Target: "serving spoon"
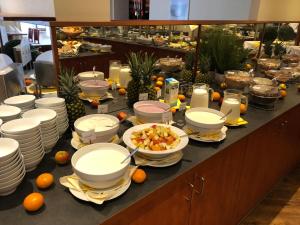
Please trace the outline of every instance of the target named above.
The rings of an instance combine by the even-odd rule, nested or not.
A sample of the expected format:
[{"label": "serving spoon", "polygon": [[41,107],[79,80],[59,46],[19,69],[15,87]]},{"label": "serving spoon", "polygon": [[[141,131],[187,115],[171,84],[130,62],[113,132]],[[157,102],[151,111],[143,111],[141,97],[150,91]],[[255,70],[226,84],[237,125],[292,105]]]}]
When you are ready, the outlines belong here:
[{"label": "serving spoon", "polygon": [[220,120],[224,119],[226,117],[230,114],[232,113],[232,109],[230,109],[224,116],[220,118]]},{"label": "serving spoon", "polygon": [[131,157],[138,151],[138,147],[136,147],[123,161],[120,163],[122,164],[129,158]]}]

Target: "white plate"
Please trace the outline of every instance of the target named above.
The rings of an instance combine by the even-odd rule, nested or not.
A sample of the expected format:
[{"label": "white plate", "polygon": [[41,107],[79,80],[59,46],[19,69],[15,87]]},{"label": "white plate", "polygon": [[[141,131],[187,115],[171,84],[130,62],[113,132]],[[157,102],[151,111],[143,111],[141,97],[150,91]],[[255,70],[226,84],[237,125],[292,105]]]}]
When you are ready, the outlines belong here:
[{"label": "white plate", "polygon": [[0,105],[0,118],[5,119],[7,119],[12,117],[16,117],[20,115],[21,111],[21,109],[17,107],[8,105]]},{"label": "white plate", "polygon": [[[118,192],[117,192],[112,196],[105,201],[110,200],[111,200],[116,198],[120,196],[126,192],[130,186],[131,184],[131,178],[128,178],[128,180],[126,184],[122,187],[119,190],[118,188]],[[88,201],[88,202],[90,201],[86,198],[85,194],[79,191],[73,189],[69,189],[70,193],[77,198],[84,201]],[[110,189],[106,189],[104,190],[108,190]],[[110,188],[112,189],[115,187]]]},{"label": "white plate", "polygon": [[[225,139],[226,137],[226,133],[228,129],[226,126],[222,126],[224,127],[222,128],[220,133],[220,137],[216,139],[211,139],[199,137],[195,135],[189,135],[189,139],[190,138],[193,140],[209,143],[215,142],[219,142]],[[185,130],[186,128],[184,127],[183,129]]]},{"label": "white plate", "polygon": [[20,134],[27,133],[36,129],[39,129],[40,124],[41,123],[37,121],[32,119],[28,119],[22,118],[24,119],[18,119],[10,121],[6,123],[1,126],[1,130],[5,133],[12,134]]},{"label": "white plate", "polygon": [[[178,153],[178,157],[174,158],[174,160],[171,160],[167,162],[159,162],[159,159],[158,161],[152,160],[147,160],[147,162],[146,163],[141,165],[142,166],[147,166],[160,168],[167,167],[174,165],[181,161],[182,157],[183,158],[183,154],[180,150],[180,152],[173,153],[177,155]],[[141,159],[145,160],[144,158],[139,156],[139,155],[136,154],[133,156],[135,160],[140,158]]]},{"label": "white plate", "polygon": [[35,101],[36,105],[45,106],[45,107],[50,106],[58,106],[65,105],[65,100],[64,98],[54,97],[49,97],[47,98],[42,98],[38,99]]},{"label": "white plate", "polygon": [[123,140],[126,145],[131,149],[135,149],[137,147],[132,143],[131,138],[131,136],[132,132],[136,131],[140,131],[153,125],[161,126],[170,127],[172,131],[176,133],[177,135],[183,137],[180,137],[180,141],[176,147],[172,149],[161,151],[155,151],[140,149],[139,150],[140,153],[152,158],[161,158],[165,157],[170,154],[183,150],[187,145],[189,141],[189,139],[184,131],[176,127],[168,125],[155,123],[150,123],[146,124],[143,124],[135,126],[125,131],[123,135]]},{"label": "white plate", "polygon": [[26,112],[21,116],[24,118],[36,119],[42,123],[46,123],[54,121],[55,123],[55,119],[57,115],[57,114],[54,110],[48,109],[34,109]]},{"label": "white plate", "polygon": [[4,104],[12,105],[17,106],[25,106],[29,104],[35,100],[35,96],[33,95],[18,95],[20,96],[16,96],[8,98],[4,100]]}]

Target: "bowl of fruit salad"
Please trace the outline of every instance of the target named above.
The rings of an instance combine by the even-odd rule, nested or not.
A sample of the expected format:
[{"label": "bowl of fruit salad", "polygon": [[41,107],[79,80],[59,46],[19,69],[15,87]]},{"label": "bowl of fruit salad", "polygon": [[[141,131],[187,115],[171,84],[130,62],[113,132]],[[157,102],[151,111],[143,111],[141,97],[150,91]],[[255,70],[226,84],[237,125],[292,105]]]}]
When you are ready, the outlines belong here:
[{"label": "bowl of fruit salad", "polygon": [[130,148],[134,149],[138,148],[138,154],[141,154],[149,158],[163,158],[173,153],[183,150],[187,146],[189,139],[184,131],[176,127],[168,125],[155,123],[148,123],[135,126],[129,129],[124,133],[123,138],[124,143]]}]

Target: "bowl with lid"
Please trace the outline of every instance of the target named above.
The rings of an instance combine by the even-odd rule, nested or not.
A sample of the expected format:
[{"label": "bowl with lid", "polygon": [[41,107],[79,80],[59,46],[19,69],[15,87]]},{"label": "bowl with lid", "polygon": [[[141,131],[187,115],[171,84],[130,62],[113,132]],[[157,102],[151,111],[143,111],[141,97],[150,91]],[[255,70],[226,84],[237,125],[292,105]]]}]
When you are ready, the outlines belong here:
[{"label": "bowl with lid", "polygon": [[108,188],[113,186],[117,184],[122,178],[125,174],[128,169],[130,162],[130,157],[124,163],[120,163],[131,153],[124,147],[116,144],[110,143],[96,143],[83,147],[74,153],[71,160],[71,164],[74,172],[80,179],[82,183],[95,188]]},{"label": "bowl with lid", "polygon": [[79,82],[79,86],[83,93],[88,96],[104,96],[108,90],[109,86],[108,82],[107,81],[97,80],[87,80]]},{"label": "bowl with lid", "polygon": [[140,123],[161,123],[162,121],[162,117],[164,113],[169,111],[170,110],[170,106],[168,104],[157,101],[153,101],[149,100],[150,101],[140,101],[134,104],[133,106],[135,115],[137,119]]},{"label": "bowl with lid", "polygon": [[221,112],[213,109],[201,107],[197,107],[186,111],[185,116],[186,124],[187,128],[191,129],[194,132],[198,132],[201,134],[212,134],[220,132],[224,125],[226,120],[226,117],[222,119],[221,118],[225,116],[224,113]]}]

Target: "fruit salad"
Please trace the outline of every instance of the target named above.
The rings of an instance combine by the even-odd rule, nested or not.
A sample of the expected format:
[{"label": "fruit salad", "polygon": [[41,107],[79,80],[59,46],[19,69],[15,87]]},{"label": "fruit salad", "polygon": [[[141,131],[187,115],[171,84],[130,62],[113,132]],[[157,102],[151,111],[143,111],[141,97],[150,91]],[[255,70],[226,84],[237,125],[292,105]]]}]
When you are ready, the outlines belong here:
[{"label": "fruit salad", "polygon": [[180,141],[180,137],[168,127],[156,125],[152,125],[151,127],[143,129],[143,130],[133,132],[131,135],[131,140],[135,146],[146,150],[159,151],[168,150],[174,148],[178,145]]}]

